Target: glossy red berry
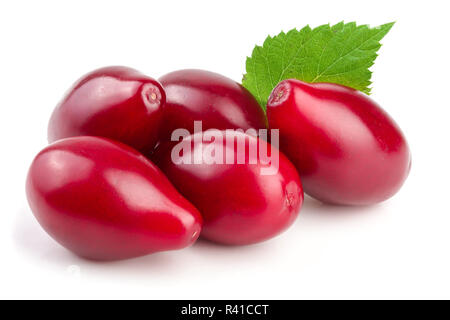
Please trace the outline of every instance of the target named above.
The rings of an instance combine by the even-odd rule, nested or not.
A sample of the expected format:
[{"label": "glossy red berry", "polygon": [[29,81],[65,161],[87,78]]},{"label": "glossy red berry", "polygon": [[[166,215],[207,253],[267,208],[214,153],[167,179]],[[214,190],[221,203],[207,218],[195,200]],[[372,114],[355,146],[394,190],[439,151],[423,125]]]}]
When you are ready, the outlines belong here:
[{"label": "glossy red berry", "polygon": [[194,133],[194,121],[202,121],[203,130],[212,129],[257,129],[264,129],[268,126],[265,114],[254,97],[240,84],[226,77],[216,73],[200,70],[179,70],[162,76],[159,80],[166,91],[167,101],[164,107],[164,126],[161,134],[162,140],[169,141],[173,131],[180,128],[187,129],[190,133]]},{"label": "glossy red berry", "polygon": [[63,138],[84,135],[107,137],[124,143],[144,153],[151,151],[157,142],[162,116],[162,107],[165,102],[165,93],[160,84],[152,78],[146,76],[131,68],[118,66],[102,68],[87,74],[77,81],[64,97],[54,110],[48,126],[48,139],[50,143]]},{"label": "glossy red berry", "polygon": [[60,140],[48,146],[36,156],[29,170],[26,186],[28,201],[35,216],[43,228],[57,241],[66,248],[83,257],[98,260],[110,260],[130,258],[158,251],[184,248],[194,242],[200,234],[202,219],[196,208],[179,194],[159,169],[137,151],[123,144],[107,139],[95,137],[77,137]]},{"label": "glossy red berry", "polygon": [[395,122],[372,100],[366,95],[356,90],[336,84],[324,83],[310,84],[297,80],[284,80],[276,87],[269,98],[267,106],[267,113],[270,129],[280,129],[280,148],[296,166],[301,176],[305,192],[314,197],[325,202],[349,205],[364,205],[376,203],[388,199],[398,191],[410,172],[411,157],[408,145],[403,134]]},{"label": "glossy red berry", "polygon": [[[214,130],[223,138],[210,138],[199,133],[186,137],[181,144],[174,142],[165,142],[158,147],[155,153],[156,162],[180,192],[199,209],[203,217],[204,223],[201,236],[207,239],[224,244],[241,245],[263,241],[279,234],[293,223],[298,214],[303,202],[303,191],[299,176],[295,168],[284,155],[261,139],[239,132]],[[254,152],[249,150],[262,150],[269,150],[270,162],[259,152]],[[207,158],[210,152],[214,158]]]}]

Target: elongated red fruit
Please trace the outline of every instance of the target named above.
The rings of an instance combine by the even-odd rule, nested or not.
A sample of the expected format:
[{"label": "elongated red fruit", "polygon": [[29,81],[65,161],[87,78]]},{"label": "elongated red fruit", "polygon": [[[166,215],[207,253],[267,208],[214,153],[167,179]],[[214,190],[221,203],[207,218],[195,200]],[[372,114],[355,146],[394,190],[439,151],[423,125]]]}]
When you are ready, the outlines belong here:
[{"label": "elongated red fruit", "polygon": [[[303,202],[303,192],[299,176],[295,168],[283,154],[263,140],[240,132],[211,130],[203,134],[199,133],[188,136],[179,144],[175,142],[160,144],[154,155],[159,166],[181,193],[198,208],[204,219],[204,226],[202,230],[202,237],[222,244],[241,245],[254,243],[266,240],[279,234],[293,223],[298,214]],[[268,157],[263,156],[265,152],[256,152],[256,150],[269,150]],[[215,137],[205,136],[214,132]]]},{"label": "elongated red fruit", "polygon": [[160,84],[154,79],[144,75],[137,71],[127,67],[116,66],[102,68],[87,74],[77,81],[58,104],[51,117],[48,128],[48,139],[50,143],[63,138],[84,135],[105,137],[122,142],[144,153],[151,151],[157,142],[162,118],[162,107],[165,102],[165,93]]},{"label": "elongated red fruit", "polygon": [[269,98],[267,106],[267,113],[270,129],[280,129],[280,148],[296,166],[301,176],[306,193],[325,202],[348,205],[364,205],[376,203],[388,199],[398,191],[410,172],[411,157],[408,145],[404,136],[394,120],[366,95],[356,90],[336,84],[324,83],[310,84],[297,80],[284,80],[276,87]]},{"label": "elongated red fruit", "polygon": [[178,249],[188,246],[194,242],[200,234],[202,219],[196,208],[180,195],[158,168],[137,151],[123,144],[102,138],[94,137],[76,137],[61,140],[48,146],[36,156],[29,170],[26,186],[28,201],[35,216],[43,228],[57,241],[66,248],[83,257],[98,260],[110,260],[130,258],[158,251]]},{"label": "elongated red fruit", "polygon": [[229,129],[267,129],[267,121],[263,112],[255,98],[240,84],[222,75],[204,70],[187,69],[171,72],[158,79],[164,87],[167,96],[167,100],[164,109],[164,127],[161,132],[162,139],[168,141],[173,131],[180,128],[187,129],[190,133],[194,133],[194,121],[202,121],[203,130],[212,129],[224,130]]}]

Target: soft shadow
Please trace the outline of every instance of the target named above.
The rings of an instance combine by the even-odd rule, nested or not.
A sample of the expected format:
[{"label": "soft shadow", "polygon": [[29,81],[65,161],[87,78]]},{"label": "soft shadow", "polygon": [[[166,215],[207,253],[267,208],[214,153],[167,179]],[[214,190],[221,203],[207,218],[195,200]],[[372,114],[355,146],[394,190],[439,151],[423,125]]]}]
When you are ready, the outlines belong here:
[{"label": "soft shadow", "polygon": [[180,262],[174,251],[164,252],[155,253],[140,257],[130,259],[115,261],[97,261],[89,260],[77,257],[86,268],[90,268],[91,272],[99,275],[116,276],[138,279],[162,274],[175,272],[176,273],[180,265]]},{"label": "soft shadow", "polygon": [[[198,261],[207,261],[209,265],[216,266],[220,265],[220,268],[224,268],[226,264],[229,268],[230,272],[234,272],[237,266],[251,266],[257,268],[261,265],[264,265],[264,261],[271,259],[279,253],[283,251],[283,237],[287,237],[284,231],[282,234],[259,243],[247,245],[225,245],[200,238],[194,245],[191,253],[196,256]],[[234,261],[236,263],[230,263]]]},{"label": "soft shadow", "polygon": [[385,204],[383,203],[365,206],[354,206],[336,205],[324,203],[317,200],[305,194],[305,199],[301,211],[300,215],[317,215],[337,217],[346,217],[355,215],[368,214],[378,211]]},{"label": "soft shadow", "polygon": [[[271,241],[264,241],[259,243],[246,245],[228,245],[222,244],[208,240],[203,238],[199,238],[193,247],[203,253],[206,252],[216,254],[222,254],[224,253],[231,254],[235,253],[240,255],[243,254],[263,253],[267,252],[269,246],[272,246]],[[268,240],[273,240],[273,238]]]}]

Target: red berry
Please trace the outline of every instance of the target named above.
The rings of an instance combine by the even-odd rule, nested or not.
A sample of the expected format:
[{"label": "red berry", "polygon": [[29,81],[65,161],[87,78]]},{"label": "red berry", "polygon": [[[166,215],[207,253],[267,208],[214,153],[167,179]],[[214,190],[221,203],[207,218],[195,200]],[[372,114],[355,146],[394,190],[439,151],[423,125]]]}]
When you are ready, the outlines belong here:
[{"label": "red berry", "polygon": [[310,84],[297,80],[284,80],[276,87],[269,98],[267,106],[267,113],[270,129],[280,129],[280,148],[296,166],[301,176],[305,192],[314,197],[325,202],[350,205],[363,205],[376,203],[388,199],[398,191],[410,172],[411,157],[408,145],[401,131],[394,121],[372,100],[366,95],[356,90],[336,84],[324,83]]},{"label": "red berry", "polygon": [[60,140],[48,146],[36,156],[29,170],[26,186],[29,204],[35,216],[44,229],[57,241],[66,248],[83,257],[99,260],[111,260],[135,257],[158,251],[184,248],[193,243],[200,234],[202,219],[197,209],[179,194],[159,169],[143,156],[128,146],[107,139],[95,137],[77,137]]},{"label": "red berry", "polygon": [[161,124],[162,114],[162,107],[165,102],[165,93],[160,84],[152,78],[146,76],[133,69],[125,67],[106,67],[91,72],[79,79],[67,93],[55,109],[49,122],[48,133],[49,143],[67,137],[87,135],[107,137],[124,143],[144,153],[150,152],[158,141],[158,132]]},{"label": "red berry", "polygon": [[228,78],[216,73],[200,70],[179,70],[162,76],[159,80],[166,91],[167,101],[164,107],[164,125],[161,136],[163,140],[169,141],[172,133],[176,129],[182,128],[187,129],[190,133],[194,133],[194,121],[202,121],[203,130],[214,129],[266,129],[267,123],[264,112],[254,97],[240,84]]},{"label": "red berry", "polygon": [[[200,133],[188,136],[179,144],[175,142],[165,142],[158,147],[154,155],[159,166],[181,193],[198,208],[203,217],[204,223],[202,237],[220,243],[238,245],[255,243],[274,237],[290,226],[296,218],[303,203],[303,192],[299,176],[295,168],[286,157],[263,140],[240,132],[214,130],[224,138],[220,139],[210,139]],[[221,165],[218,161],[220,156],[214,159],[198,158],[197,164],[194,157],[208,154],[212,150],[218,150],[217,154],[212,152],[215,158],[220,152],[223,160]],[[255,153],[249,150],[262,150],[268,150],[272,160],[269,164],[259,152]],[[178,152],[179,146],[186,146],[185,150]],[[179,155],[181,159],[174,159],[172,154]],[[270,166],[274,170],[268,170]],[[238,146],[243,146],[240,150]]]}]

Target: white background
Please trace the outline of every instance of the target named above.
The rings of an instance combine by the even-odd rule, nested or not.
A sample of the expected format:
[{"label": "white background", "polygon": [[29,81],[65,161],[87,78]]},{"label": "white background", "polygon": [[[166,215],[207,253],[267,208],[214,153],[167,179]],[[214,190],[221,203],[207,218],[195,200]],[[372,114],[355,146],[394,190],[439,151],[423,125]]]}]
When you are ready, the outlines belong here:
[{"label": "white background", "polygon": [[[448,9],[445,1],[280,1],[45,1],[2,1],[0,5],[0,140],[0,298],[205,298],[266,299],[335,298],[450,298],[450,207],[449,168],[450,164],[449,43]],[[58,245],[39,227],[27,205],[24,190],[26,172],[35,154],[46,145],[46,127],[52,109],[74,80],[94,68],[116,64],[134,67],[154,77],[182,68],[201,68],[218,72],[240,81],[245,65],[245,58],[256,43],[261,44],[266,36],[309,24],[314,27],[326,23],[336,23],[343,20],[374,26],[396,20],[397,24],[385,38],[373,71],[373,97],[395,118],[408,138],[413,154],[413,169],[402,190],[393,198],[379,205],[363,208],[354,208],[326,206],[308,198],[295,224],[283,235],[262,244],[243,247],[224,247],[201,241],[186,250],[161,253],[137,259],[112,263],[97,263],[81,260]]]}]

